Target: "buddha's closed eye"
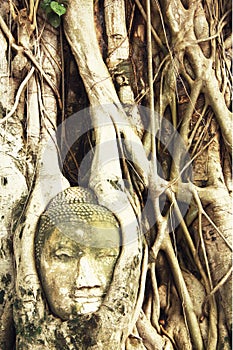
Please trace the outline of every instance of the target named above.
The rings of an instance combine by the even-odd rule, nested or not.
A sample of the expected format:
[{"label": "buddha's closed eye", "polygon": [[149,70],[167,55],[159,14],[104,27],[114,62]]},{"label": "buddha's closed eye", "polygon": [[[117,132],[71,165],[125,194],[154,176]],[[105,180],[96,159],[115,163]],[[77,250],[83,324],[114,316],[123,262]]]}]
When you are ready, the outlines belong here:
[{"label": "buddha's closed eye", "polygon": [[101,249],[97,251],[96,254],[96,258],[114,257],[116,257],[118,255],[118,251],[114,249]]},{"label": "buddha's closed eye", "polygon": [[78,251],[78,252],[68,248],[58,248],[54,253],[55,257],[60,260],[67,261],[71,259],[74,259],[82,256],[83,252],[82,251]]}]

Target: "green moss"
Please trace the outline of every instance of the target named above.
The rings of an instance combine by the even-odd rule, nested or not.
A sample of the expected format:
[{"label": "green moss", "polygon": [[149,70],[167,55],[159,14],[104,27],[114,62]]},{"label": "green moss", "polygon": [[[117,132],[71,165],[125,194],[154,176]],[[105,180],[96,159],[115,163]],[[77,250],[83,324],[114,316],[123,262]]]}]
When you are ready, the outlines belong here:
[{"label": "green moss", "polygon": [[22,327],[23,323],[21,319],[19,319],[19,322],[15,325],[16,327],[16,335],[19,335],[23,333],[23,325]]},{"label": "green moss", "polygon": [[6,291],[2,290],[0,292],[0,304],[3,304],[4,300],[5,292]]},{"label": "green moss", "polygon": [[30,324],[26,326],[23,331],[23,336],[24,334],[25,338],[35,338],[36,336],[41,334],[42,332],[42,327],[40,326],[41,325],[37,326],[33,324]]},{"label": "green moss", "polygon": [[11,283],[12,279],[11,275],[8,273],[2,277],[1,282],[6,286],[7,286]]},{"label": "green moss", "polygon": [[58,331],[56,331],[56,335],[55,348],[57,350],[69,350],[69,348],[66,343],[66,341],[63,335]]},{"label": "green moss", "polygon": [[42,333],[42,328],[40,325],[32,324],[33,323],[25,325],[22,319],[19,319],[16,325],[16,334],[22,336],[24,339],[28,339],[29,341],[29,342],[36,338],[36,337]]},{"label": "green moss", "polygon": [[226,336],[224,338],[224,343],[229,344],[229,338],[230,337]]},{"label": "green moss", "polygon": [[90,347],[90,346],[94,346],[96,345],[96,341],[95,336],[97,328],[98,330],[99,316],[95,314],[94,314],[90,316],[86,315],[80,316],[73,320],[69,321],[69,328],[71,332],[74,336],[72,336],[71,341],[78,349],[86,349]]},{"label": "green moss", "polygon": [[27,294],[27,293],[26,289],[20,286],[19,289],[23,297],[25,294]]},{"label": "green moss", "polygon": [[20,310],[22,306],[22,302],[20,300],[16,299],[15,298],[15,302],[13,304],[13,308],[14,306],[15,310]]}]

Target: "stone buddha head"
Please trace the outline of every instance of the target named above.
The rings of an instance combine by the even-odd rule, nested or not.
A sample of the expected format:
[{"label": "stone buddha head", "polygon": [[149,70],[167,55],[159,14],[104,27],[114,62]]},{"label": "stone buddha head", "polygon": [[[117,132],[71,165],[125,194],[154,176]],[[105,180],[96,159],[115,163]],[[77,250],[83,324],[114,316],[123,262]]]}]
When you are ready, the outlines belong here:
[{"label": "stone buddha head", "polygon": [[120,230],[119,225],[114,215],[107,209],[97,204],[95,197],[90,191],[77,187],[73,187],[62,192],[52,199],[47,208],[40,218],[35,243],[35,250],[37,271],[40,278],[43,290],[49,306],[53,314],[59,317],[63,320],[68,320],[84,314],[96,312],[99,308],[110,285],[114,269],[120,250]]}]

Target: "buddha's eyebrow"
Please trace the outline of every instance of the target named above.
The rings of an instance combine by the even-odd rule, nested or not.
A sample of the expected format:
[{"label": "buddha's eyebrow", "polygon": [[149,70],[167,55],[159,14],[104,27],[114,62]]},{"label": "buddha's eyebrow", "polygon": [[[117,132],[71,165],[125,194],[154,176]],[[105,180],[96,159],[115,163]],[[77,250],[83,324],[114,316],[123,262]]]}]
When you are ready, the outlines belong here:
[{"label": "buddha's eyebrow", "polygon": [[54,249],[67,248],[74,250],[74,251],[78,249],[78,245],[76,244],[77,243],[70,240],[64,239],[62,240],[61,240],[55,243],[54,248]]}]

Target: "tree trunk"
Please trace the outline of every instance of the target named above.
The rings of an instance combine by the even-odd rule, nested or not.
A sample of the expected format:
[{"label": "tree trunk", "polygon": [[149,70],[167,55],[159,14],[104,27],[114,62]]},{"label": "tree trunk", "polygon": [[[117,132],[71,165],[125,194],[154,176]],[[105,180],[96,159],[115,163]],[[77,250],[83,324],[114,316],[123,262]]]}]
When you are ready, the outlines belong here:
[{"label": "tree trunk", "polygon": [[[149,0],[83,0],[31,1],[3,0],[0,5],[0,143],[1,147],[0,186],[1,214],[0,253],[0,348],[5,350],[78,349],[140,349],[167,349],[227,350],[231,348],[230,339],[232,325],[231,238],[232,227],[231,106],[231,7],[227,1]],[[56,314],[45,291],[36,258],[36,244],[43,211],[65,194],[65,199],[57,210],[61,217],[67,217],[67,229],[73,216],[63,208],[78,206],[78,187],[87,187],[96,198],[95,205],[103,206],[113,213],[120,227],[121,241],[120,252],[111,276],[110,284],[97,311],[63,319]],[[89,203],[94,197],[85,197],[82,201]],[[62,287],[68,291],[69,279]]]}]

